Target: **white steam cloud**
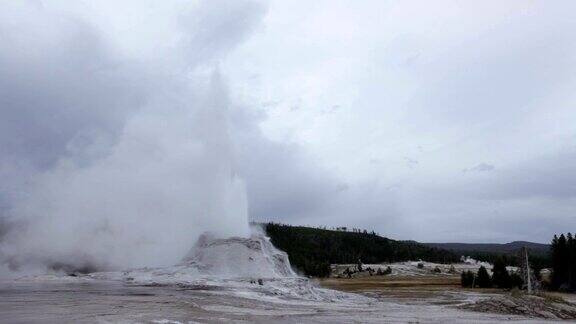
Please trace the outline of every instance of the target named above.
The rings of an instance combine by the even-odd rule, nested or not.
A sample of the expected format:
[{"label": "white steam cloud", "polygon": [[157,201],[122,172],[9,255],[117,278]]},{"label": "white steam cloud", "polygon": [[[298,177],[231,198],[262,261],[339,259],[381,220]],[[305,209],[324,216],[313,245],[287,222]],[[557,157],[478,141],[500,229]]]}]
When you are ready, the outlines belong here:
[{"label": "white steam cloud", "polygon": [[217,69],[217,60],[246,37],[260,19],[264,10],[260,4],[246,1],[166,1],[90,2],[31,1],[27,2],[3,2],[0,6],[0,151],[0,211],[11,225],[0,241],[0,260],[8,267],[23,269],[60,263],[77,267],[92,265],[103,268],[168,265],[177,262],[189,249],[201,232],[210,231],[223,236],[248,234],[248,207],[244,181],[239,174],[235,143],[229,115],[230,107],[226,86]]}]

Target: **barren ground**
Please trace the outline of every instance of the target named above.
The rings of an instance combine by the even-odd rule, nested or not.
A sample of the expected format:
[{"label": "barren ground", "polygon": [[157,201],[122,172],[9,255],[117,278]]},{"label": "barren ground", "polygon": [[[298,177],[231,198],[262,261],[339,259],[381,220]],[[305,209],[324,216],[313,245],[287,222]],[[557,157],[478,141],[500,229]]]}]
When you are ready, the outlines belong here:
[{"label": "barren ground", "polygon": [[510,315],[481,313],[457,309],[455,305],[490,296],[487,292],[472,292],[459,289],[454,278],[380,278],[328,279],[321,282],[322,286],[356,292],[373,297],[373,302],[317,302],[313,301],[260,299],[247,292],[244,297],[236,291],[203,287],[191,287],[163,286],[149,287],[118,282],[93,281],[47,282],[0,282],[0,322],[5,323],[218,323],[230,322],[239,323],[477,323],[494,323],[506,321],[514,321],[520,323],[542,323],[542,320]]},{"label": "barren ground", "polygon": [[[426,268],[418,268],[414,262],[392,264],[392,274],[385,276],[369,276],[365,271],[352,279],[330,278],[311,283],[302,278],[279,281],[264,279],[260,285],[256,280],[232,281],[220,280],[194,281],[186,267],[176,267],[158,270],[153,269],[121,273],[102,273],[84,277],[44,276],[0,282],[0,323],[162,323],[166,324],[187,323],[402,323],[494,323],[509,321],[520,323],[543,323],[544,319],[517,314],[482,312],[463,309],[463,305],[501,298],[506,293],[497,289],[461,289],[459,274],[450,274],[447,267],[440,273],[433,273],[434,264],[426,264]],[[462,264],[456,271],[471,267]]]}]

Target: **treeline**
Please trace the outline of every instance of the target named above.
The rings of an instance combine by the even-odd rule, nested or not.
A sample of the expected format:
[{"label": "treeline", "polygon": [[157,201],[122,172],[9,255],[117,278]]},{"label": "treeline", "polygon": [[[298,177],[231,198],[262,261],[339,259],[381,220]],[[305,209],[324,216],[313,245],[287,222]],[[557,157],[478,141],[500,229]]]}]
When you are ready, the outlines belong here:
[{"label": "treeline", "polygon": [[551,288],[557,290],[574,292],[576,289],[576,240],[570,232],[566,235],[562,234],[559,236],[555,235],[551,243],[552,274],[551,283]]},{"label": "treeline", "polygon": [[[470,252],[472,251],[463,252],[453,251],[460,255],[465,255],[477,260],[494,264],[498,262],[502,262],[509,266],[520,266],[520,258],[518,254],[519,250],[512,253],[482,252]],[[539,273],[543,268],[552,268],[552,262],[550,256],[547,254],[534,254],[530,253],[530,263],[531,267],[534,271]]]},{"label": "treeline", "polygon": [[397,241],[382,237],[373,232],[357,231],[353,232],[296,226],[274,223],[265,223],[263,227],[274,245],[288,254],[291,264],[301,272],[308,276],[325,277],[330,274],[330,264],[356,264],[359,260],[363,263],[397,262],[420,259],[432,262],[443,263],[459,262],[460,256],[452,252],[427,246],[411,241]]},{"label": "treeline", "polygon": [[[542,288],[570,292],[576,292],[576,238],[570,233],[553,236],[551,244],[549,256],[530,256],[530,262],[532,273],[540,284]],[[462,286],[467,287],[478,287],[482,288],[491,287],[509,288],[516,287],[522,287],[523,283],[522,277],[516,273],[508,273],[506,270],[506,265],[520,265],[519,256],[505,255],[495,256],[494,261],[493,275],[490,277],[486,269],[482,266],[476,274],[469,271],[463,273],[461,278]],[[552,272],[550,278],[540,278],[540,270],[545,267],[551,267]],[[484,260],[489,261],[493,258],[488,253],[481,256]]]},{"label": "treeline", "polygon": [[512,288],[522,288],[523,284],[523,279],[518,273],[514,272],[511,273],[507,271],[505,259],[501,258],[495,260],[492,270],[492,276],[489,274],[487,269],[482,265],[476,273],[470,271],[466,271],[461,274],[461,283],[463,287],[478,288],[489,288],[493,287],[509,289]]}]

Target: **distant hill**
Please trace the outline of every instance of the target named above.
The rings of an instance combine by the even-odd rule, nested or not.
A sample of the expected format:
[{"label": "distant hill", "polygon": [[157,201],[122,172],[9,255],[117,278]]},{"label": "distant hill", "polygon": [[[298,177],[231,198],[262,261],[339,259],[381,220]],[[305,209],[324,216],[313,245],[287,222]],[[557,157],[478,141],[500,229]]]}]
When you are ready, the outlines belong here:
[{"label": "distant hill", "polygon": [[273,223],[260,223],[275,246],[288,254],[291,263],[297,270],[306,275],[321,277],[329,275],[330,269],[330,264],[356,264],[359,259],[364,263],[387,263],[421,259],[427,261],[441,263],[459,262],[461,256],[469,256],[477,260],[493,263],[497,259],[502,259],[508,265],[518,265],[517,251],[525,246],[529,249],[531,266],[539,269],[551,267],[551,261],[549,253],[550,246],[546,244],[519,241],[503,244],[475,243],[419,243],[415,241],[399,241],[380,236],[374,232],[360,231],[348,231],[344,228],[333,230]]},{"label": "distant hill", "polygon": [[444,263],[455,262],[459,260],[461,256],[450,251],[424,245],[411,241],[398,241],[380,236],[373,232],[360,231],[352,232],[344,230],[332,230],[272,223],[261,224],[274,245],[288,254],[291,264],[301,272],[307,275],[321,277],[329,275],[330,269],[330,264],[356,264],[359,259],[364,263],[372,263],[395,262],[420,259],[433,262]]},{"label": "distant hill", "polygon": [[511,254],[516,254],[522,247],[526,247],[532,255],[544,256],[548,254],[550,249],[550,245],[546,244],[523,241],[516,241],[503,244],[481,243],[422,243],[427,246],[452,251],[459,253],[465,252],[488,253]]}]

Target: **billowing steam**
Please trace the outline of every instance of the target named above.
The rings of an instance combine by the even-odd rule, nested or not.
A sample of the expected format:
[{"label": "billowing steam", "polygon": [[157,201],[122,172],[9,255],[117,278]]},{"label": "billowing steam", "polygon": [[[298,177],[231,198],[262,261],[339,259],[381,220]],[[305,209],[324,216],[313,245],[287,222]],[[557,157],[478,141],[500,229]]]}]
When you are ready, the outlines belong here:
[{"label": "billowing steam", "polygon": [[57,268],[117,268],[174,264],[187,252],[201,233],[207,230],[222,236],[246,236],[249,232],[245,185],[238,173],[229,115],[230,105],[225,84],[216,68],[217,60],[242,39],[258,20],[263,11],[260,5],[243,1],[140,1],[78,3],[61,7],[59,2],[3,2],[0,7],[0,152],[4,157],[0,162],[0,211],[3,216],[0,256],[4,268],[19,269],[50,267]]}]

